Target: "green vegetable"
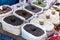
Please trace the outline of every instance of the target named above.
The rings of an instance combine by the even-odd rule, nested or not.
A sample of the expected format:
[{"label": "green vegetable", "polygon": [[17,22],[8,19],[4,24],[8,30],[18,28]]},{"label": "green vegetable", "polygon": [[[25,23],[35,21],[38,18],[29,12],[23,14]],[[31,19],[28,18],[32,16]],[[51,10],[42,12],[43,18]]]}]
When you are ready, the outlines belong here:
[{"label": "green vegetable", "polygon": [[38,4],[41,4],[41,2],[38,2]]},{"label": "green vegetable", "polygon": [[41,4],[43,2],[40,0],[38,0],[38,4]]},{"label": "green vegetable", "polygon": [[46,6],[47,5],[41,2],[33,2],[33,4],[43,7],[44,7]]}]

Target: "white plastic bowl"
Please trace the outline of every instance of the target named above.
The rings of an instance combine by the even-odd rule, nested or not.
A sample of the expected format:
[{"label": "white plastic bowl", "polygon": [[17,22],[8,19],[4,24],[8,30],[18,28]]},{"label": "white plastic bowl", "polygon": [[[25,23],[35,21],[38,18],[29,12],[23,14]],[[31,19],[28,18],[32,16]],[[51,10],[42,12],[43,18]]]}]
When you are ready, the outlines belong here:
[{"label": "white plastic bowl", "polygon": [[[16,26],[9,24],[6,22],[4,20],[5,16],[2,20],[2,26],[3,30],[7,31],[13,34],[18,35],[21,33],[21,26],[26,22],[22,19],[24,21],[23,24]],[[7,15],[7,17],[8,17],[8,16]]]},{"label": "white plastic bowl", "polygon": [[[24,8],[24,10],[25,10],[33,14],[34,15],[41,14],[43,12],[43,8],[41,7],[39,7],[35,6],[36,7],[41,9],[42,10],[36,13],[28,10],[25,8],[25,7],[29,5],[27,4]],[[31,5],[34,6],[33,4]]]},{"label": "white plastic bowl", "polygon": [[21,31],[19,27],[19,29],[15,28],[7,27],[7,25],[3,25],[3,30],[4,30],[15,35],[20,35]]},{"label": "white plastic bowl", "polygon": [[[35,18],[31,20],[30,23],[38,24],[39,25],[46,30],[46,31],[48,35],[49,36],[53,34],[55,30],[54,27],[54,26],[50,21],[40,18]],[[39,21],[43,21],[44,23],[44,25],[40,25],[39,22]]]},{"label": "white plastic bowl", "polygon": [[28,12],[28,11],[24,9],[18,9],[13,12],[13,13],[16,17],[21,18],[26,21],[27,20],[29,20],[33,18],[33,15],[32,13],[29,12],[31,14],[32,14],[32,16],[31,17],[27,19],[22,16],[21,16],[16,13],[14,13],[18,10],[24,10]]},{"label": "white plastic bowl", "polygon": [[[21,36],[27,40],[46,40],[47,37],[46,32],[43,28],[41,28],[41,26],[35,24],[29,23],[27,23],[23,25],[21,29],[22,29],[22,35]],[[44,34],[38,37],[33,35],[26,31],[23,27],[28,24],[31,24],[39,28],[39,26],[41,30],[42,29],[44,32]]]},{"label": "white plastic bowl", "polygon": [[49,10],[45,11],[45,13],[40,15],[39,16],[38,18],[41,18],[46,19],[46,14],[47,15],[50,15],[50,19],[48,19],[46,20],[48,20],[54,24],[57,25],[59,24],[59,12],[56,11],[54,16],[53,14],[52,16],[52,10]]},{"label": "white plastic bowl", "polygon": [[[49,9],[50,5],[51,6],[48,2],[44,3],[46,4],[46,6],[41,8],[45,9]],[[36,1],[32,1],[32,6],[33,5],[40,8],[42,6],[35,5],[37,4],[33,4],[33,2],[38,2]]]},{"label": "white plastic bowl", "polygon": [[13,9],[8,5],[4,5],[2,6],[0,6],[0,9],[2,9],[3,6],[6,6],[10,7],[12,10],[6,13],[0,14],[0,23],[2,18],[8,16],[9,14],[10,16],[13,11]]}]

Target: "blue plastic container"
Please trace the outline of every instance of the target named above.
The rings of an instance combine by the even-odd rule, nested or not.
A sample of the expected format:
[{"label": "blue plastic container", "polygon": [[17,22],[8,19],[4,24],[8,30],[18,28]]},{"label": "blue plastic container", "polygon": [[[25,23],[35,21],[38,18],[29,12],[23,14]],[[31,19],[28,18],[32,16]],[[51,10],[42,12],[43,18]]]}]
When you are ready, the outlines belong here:
[{"label": "blue plastic container", "polygon": [[0,0],[0,5],[11,5],[15,4],[19,2],[19,0]]}]

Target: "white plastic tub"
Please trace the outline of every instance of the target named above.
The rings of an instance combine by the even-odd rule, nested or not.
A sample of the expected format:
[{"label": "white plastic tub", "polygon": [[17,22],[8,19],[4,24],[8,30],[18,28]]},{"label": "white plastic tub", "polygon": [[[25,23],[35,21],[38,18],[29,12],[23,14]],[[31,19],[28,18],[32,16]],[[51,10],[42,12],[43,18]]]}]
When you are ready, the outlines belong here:
[{"label": "white plastic tub", "polygon": [[[2,26],[3,30],[4,30],[13,34],[18,35],[21,33],[21,28],[24,23],[26,22],[22,19],[23,20],[23,24],[16,26],[15,26],[4,21],[5,16],[2,20]],[[8,16],[7,15],[7,17],[8,17]]]},{"label": "white plastic tub", "polygon": [[20,28],[17,28],[7,27],[7,25],[3,25],[3,30],[4,30],[15,35],[20,35],[21,31]]},{"label": "white plastic tub", "polygon": [[31,25],[33,25],[39,28],[39,26],[41,30],[42,29],[44,32],[44,34],[38,37],[31,34],[24,29],[24,26],[28,24],[30,24],[32,23],[27,23],[23,25],[21,29],[22,29],[22,35],[21,36],[27,40],[46,40],[47,37],[46,32],[43,28],[41,28],[41,26],[34,24]]},{"label": "white plastic tub", "polygon": [[2,18],[8,16],[9,14],[10,16],[13,11],[13,9],[8,5],[4,5],[2,6],[0,6],[0,9],[2,9],[3,6],[6,6],[10,7],[12,10],[6,13],[0,14],[0,23]]},{"label": "white plastic tub", "polygon": [[[33,14],[24,9],[18,9],[13,12],[13,13],[16,17],[21,18],[26,21],[27,21],[33,18],[35,16]],[[27,19],[22,16],[21,16],[16,13],[14,13],[18,10],[24,10],[32,15],[31,17]]]},{"label": "white plastic tub", "polygon": [[[48,11],[44,11],[46,12],[38,16],[40,17],[37,18],[42,18],[47,20],[53,23],[53,24],[58,25],[59,23],[59,12],[58,12],[54,10],[46,10]],[[48,20],[46,17],[46,16],[50,16],[50,18]],[[53,16],[52,11],[56,12],[55,13]]]},{"label": "white plastic tub", "polygon": [[[56,11],[58,11],[58,12],[60,11],[60,4],[59,5],[53,5],[53,7],[51,9],[55,9]],[[56,8],[56,9],[55,8]]]},{"label": "white plastic tub", "polygon": [[[46,6],[41,8],[46,9],[47,9],[51,6],[51,2],[49,1],[44,2],[46,3],[42,2],[47,5]],[[33,1],[32,0],[32,5],[33,5],[40,8],[41,6],[34,4],[33,3],[33,2],[37,2],[37,0]]]},{"label": "white plastic tub", "polygon": [[[34,18],[29,22],[31,23],[38,24],[39,25],[46,30],[48,36],[52,35],[54,32],[55,31],[54,26],[50,21],[40,18]],[[40,22],[43,22],[43,25],[40,24]]]},{"label": "white plastic tub", "polygon": [[[26,6],[30,6],[28,4],[24,7],[24,11],[25,10],[33,14],[34,15],[41,14],[43,12],[43,8],[41,7],[34,6],[36,7],[41,9],[42,10],[36,13],[31,11],[30,11],[25,8]],[[35,6],[33,4],[30,5]]]}]

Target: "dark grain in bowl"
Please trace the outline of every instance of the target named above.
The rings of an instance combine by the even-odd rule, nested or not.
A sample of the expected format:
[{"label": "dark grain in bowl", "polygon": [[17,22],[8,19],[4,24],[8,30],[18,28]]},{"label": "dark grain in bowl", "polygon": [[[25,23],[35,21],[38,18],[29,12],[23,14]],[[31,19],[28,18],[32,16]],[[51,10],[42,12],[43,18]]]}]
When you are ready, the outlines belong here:
[{"label": "dark grain in bowl", "polygon": [[28,24],[24,26],[24,29],[31,34],[38,37],[44,34],[44,31],[41,29],[31,24]]},{"label": "dark grain in bowl", "polygon": [[32,14],[24,10],[17,10],[15,13],[25,18],[26,19],[30,19],[28,18],[32,17]]},{"label": "dark grain in bowl", "polygon": [[7,6],[3,6],[1,11],[1,8],[0,10],[0,14],[6,13],[10,11],[12,11],[12,9],[11,8]]},{"label": "dark grain in bowl", "polygon": [[35,13],[40,12],[42,9],[32,5],[31,6],[29,5],[24,8]]},{"label": "dark grain in bowl", "polygon": [[13,15],[6,17],[3,19],[6,23],[16,26],[23,24],[24,21],[21,19],[20,19]]}]

